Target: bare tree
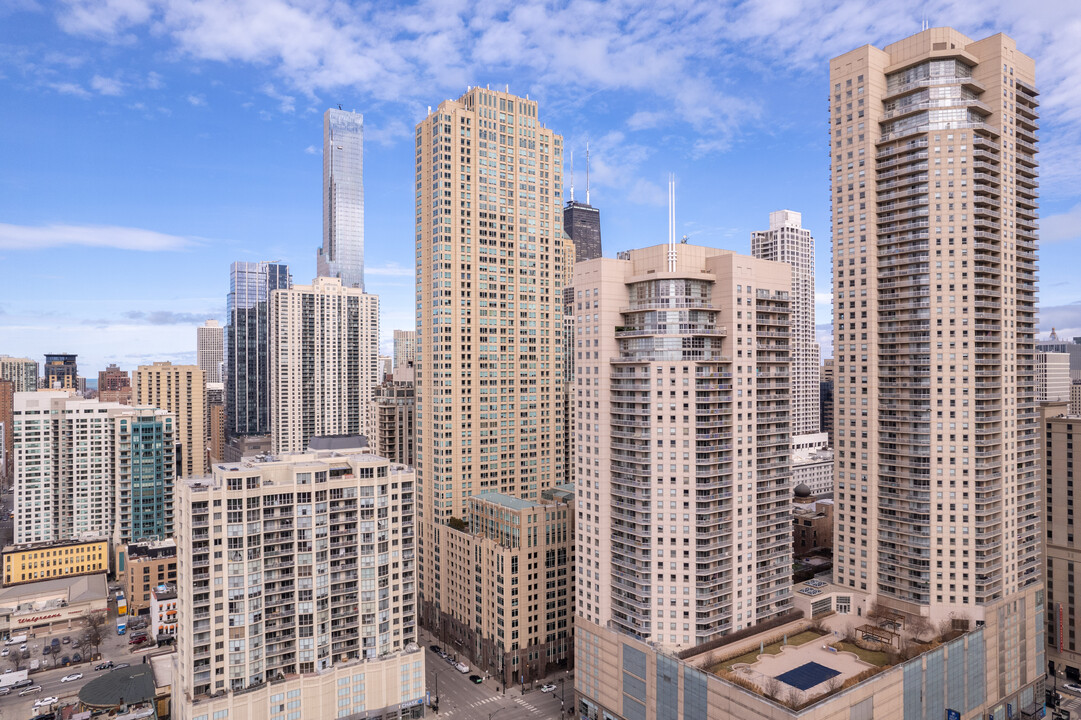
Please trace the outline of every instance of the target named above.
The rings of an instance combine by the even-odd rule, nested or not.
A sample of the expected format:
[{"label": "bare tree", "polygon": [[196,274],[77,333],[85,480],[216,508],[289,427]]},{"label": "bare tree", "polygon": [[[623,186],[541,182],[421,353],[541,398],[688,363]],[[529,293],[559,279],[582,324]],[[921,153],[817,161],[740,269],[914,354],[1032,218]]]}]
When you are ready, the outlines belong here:
[{"label": "bare tree", "polygon": [[13,650],[9,656],[8,660],[14,671],[18,671],[24,669],[24,664],[22,656],[22,651],[18,650]]},{"label": "bare tree", "polygon": [[789,688],[786,698],[786,705],[793,710],[798,708],[802,702],[801,692],[794,688]]},{"label": "bare tree", "polygon": [[829,679],[826,684],[826,693],[833,693],[840,689],[842,684],[842,679],[838,676],[834,676]]},{"label": "bare tree", "polygon": [[768,677],[764,683],[764,691],[768,698],[776,700],[781,691],[782,683],[775,677]]},{"label": "bare tree", "polygon": [[108,622],[108,616],[106,611],[88,611],[83,616],[86,628],[83,634],[83,643],[94,648],[94,655],[98,654],[100,644],[104,641],[105,633],[105,628]]},{"label": "bare tree", "polygon": [[912,638],[920,642],[927,642],[922,638],[934,632],[934,627],[929,618],[923,615],[914,615],[909,620],[907,624],[907,628],[910,632]]}]

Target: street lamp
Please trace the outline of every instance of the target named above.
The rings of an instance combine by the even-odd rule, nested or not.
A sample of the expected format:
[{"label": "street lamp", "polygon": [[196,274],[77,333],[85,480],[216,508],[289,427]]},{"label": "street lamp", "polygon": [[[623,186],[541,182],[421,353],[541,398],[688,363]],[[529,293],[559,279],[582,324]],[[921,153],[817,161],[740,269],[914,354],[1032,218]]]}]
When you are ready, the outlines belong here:
[{"label": "street lamp", "polygon": [[565,678],[559,678],[561,694],[560,696],[561,706],[561,716],[565,714],[565,689],[564,685],[565,681]]}]

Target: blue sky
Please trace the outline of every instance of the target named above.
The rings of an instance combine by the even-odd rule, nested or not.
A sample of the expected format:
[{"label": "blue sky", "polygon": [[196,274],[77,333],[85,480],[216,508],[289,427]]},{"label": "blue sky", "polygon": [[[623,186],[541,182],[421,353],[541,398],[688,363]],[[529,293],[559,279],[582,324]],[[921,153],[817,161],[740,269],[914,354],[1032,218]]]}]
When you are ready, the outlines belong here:
[{"label": "blue sky", "polygon": [[365,113],[366,258],[368,290],[382,295],[382,335],[413,326],[412,128],[432,106],[477,84],[505,85],[539,100],[541,121],[563,134],[576,159],[576,194],[584,195],[584,148],[590,141],[593,204],[601,209],[605,253],[665,241],[667,224],[665,177],[677,174],[677,228],[697,243],[749,252],[749,232],[766,227],[770,209],[798,209],[818,241],[818,323],[829,324],[827,60],[865,42],[880,46],[917,32],[924,17],[933,25],[953,25],[975,39],[1003,30],[1036,59],[1042,96],[1041,328],[1081,335],[1081,285],[1072,275],[1081,255],[1081,132],[1081,8],[1069,0],[904,3],[863,0],[745,0],[741,2],[468,2],[453,0],[367,4],[314,0],[243,0],[226,4],[201,0],[0,0],[0,352],[41,358],[45,352],[76,352],[89,378],[111,361],[127,368],[156,359],[193,362],[196,326],[209,316],[223,321],[230,261],[275,259],[291,264],[295,282],[310,281],[321,236],[321,115],[336,104]]}]

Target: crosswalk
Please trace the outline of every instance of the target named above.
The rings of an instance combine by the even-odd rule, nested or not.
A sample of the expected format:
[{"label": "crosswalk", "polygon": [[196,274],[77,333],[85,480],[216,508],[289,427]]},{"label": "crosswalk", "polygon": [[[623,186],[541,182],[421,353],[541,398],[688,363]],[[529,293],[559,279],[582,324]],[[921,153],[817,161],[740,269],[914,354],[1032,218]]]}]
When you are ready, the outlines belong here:
[{"label": "crosswalk", "polygon": [[[478,701],[469,704],[467,708],[456,708],[439,712],[440,718],[451,718],[457,716],[465,718],[480,718],[482,713],[474,712],[477,708],[480,708],[490,703],[496,702],[504,698],[494,696]],[[514,697],[513,702],[528,714],[519,713],[515,717],[541,716],[545,713],[540,709],[518,697]]]}]

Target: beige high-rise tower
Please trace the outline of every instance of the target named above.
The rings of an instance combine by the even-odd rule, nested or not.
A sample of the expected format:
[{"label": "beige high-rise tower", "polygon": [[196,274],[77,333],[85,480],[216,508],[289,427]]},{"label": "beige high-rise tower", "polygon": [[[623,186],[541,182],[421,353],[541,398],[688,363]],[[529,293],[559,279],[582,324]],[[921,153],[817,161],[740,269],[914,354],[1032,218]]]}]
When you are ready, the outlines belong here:
[{"label": "beige high-rise tower", "polygon": [[950,28],[933,28],[883,48],[864,46],[830,61],[830,142],[832,163],[836,480],[835,582],[868,593],[881,605],[910,618],[923,615],[935,623],[951,617],[983,622],[1006,611],[1019,622],[1000,624],[991,642],[1006,656],[1000,697],[1043,674],[1042,651],[1041,504],[1034,381],[1034,347],[1037,180],[1036,139],[1038,104],[1033,61],[1002,33],[975,42]]},{"label": "beige high-rise tower", "polygon": [[654,246],[621,254],[620,259],[601,258],[577,263],[574,270],[575,353],[574,408],[576,487],[581,515],[577,522],[577,622],[598,632],[610,628],[672,651],[696,646],[784,613],[791,608],[790,367],[790,265],[690,244]]},{"label": "beige high-rise tower", "polygon": [[274,453],[304,452],[313,437],[336,435],[374,435],[372,391],[381,378],[378,349],[379,327],[379,297],[355,287],[344,287],[340,278],[318,277],[309,286],[299,285],[272,291],[269,306],[271,356],[270,370],[271,439]]},{"label": "beige high-rise tower", "polygon": [[206,446],[205,385],[204,374],[197,365],[174,365],[170,362],[156,362],[148,366],[141,366],[133,373],[134,405],[144,407],[154,407],[169,411],[175,418],[175,436],[178,447],[176,456],[177,477],[194,477],[206,474],[209,469]]},{"label": "beige high-rise tower", "polygon": [[439,547],[446,523],[464,519],[468,496],[491,490],[530,500],[563,481],[563,325],[562,138],[540,123],[537,101],[475,86],[457,100],[445,100],[416,127],[417,474],[421,500],[421,586],[423,614],[429,627],[439,622],[441,592]]},{"label": "beige high-rise tower", "polygon": [[820,432],[819,384],[820,380],[820,348],[816,341],[815,308],[815,243],[810,231],[802,227],[802,214],[787,209],[769,213],[769,230],[753,232],[751,236],[751,255],[757,258],[785,262],[792,268],[791,317],[791,383],[792,435],[799,436]]}]

